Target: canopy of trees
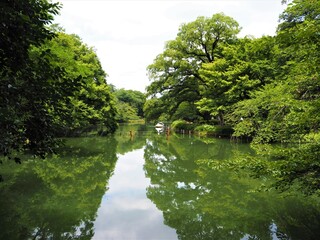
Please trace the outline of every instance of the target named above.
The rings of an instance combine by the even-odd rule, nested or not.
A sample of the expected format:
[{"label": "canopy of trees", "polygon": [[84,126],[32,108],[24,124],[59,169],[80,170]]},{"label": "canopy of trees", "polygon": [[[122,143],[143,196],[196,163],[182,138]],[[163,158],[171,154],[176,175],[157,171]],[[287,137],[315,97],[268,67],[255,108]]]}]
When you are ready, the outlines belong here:
[{"label": "canopy of trees", "polygon": [[[271,174],[278,180],[274,186],[285,188],[290,185],[297,183],[307,193],[317,192],[320,188],[319,130],[320,118],[319,112],[320,106],[320,81],[319,77],[320,45],[319,39],[320,25],[320,2],[312,0],[293,0],[281,16],[276,36],[272,37],[266,36],[259,38],[236,38],[240,28],[234,20],[222,14],[216,14],[211,18],[199,18],[193,22],[181,26],[175,40],[168,42],[163,53],[157,56],[153,63],[148,68],[150,78],[152,82],[147,89],[149,98],[144,107],[147,120],[160,119],[166,119],[170,120],[181,119],[192,121],[231,126],[234,130],[234,137],[250,137],[254,143],[272,143],[279,142],[292,144],[287,148],[272,153],[271,159],[277,159],[276,164],[265,161],[253,164],[259,158],[251,159],[252,169],[257,171],[259,176],[266,173]],[[248,166],[248,161],[244,160],[240,167]],[[261,153],[267,154],[269,158],[270,150]],[[299,147],[291,145],[296,143],[300,143]]]},{"label": "canopy of trees", "polygon": [[44,0],[38,1],[30,0],[1,1],[0,16],[1,20],[0,29],[1,38],[0,65],[0,152],[5,155],[9,155],[14,151],[29,150],[36,155],[45,156],[46,153],[53,152],[59,142],[56,137],[64,133],[74,133],[86,126],[97,125],[104,125],[108,132],[112,132],[116,129],[114,100],[105,79],[106,75],[102,69],[98,58],[93,49],[82,43],[80,38],[74,35],[69,35],[59,31],[55,28],[48,26],[59,11],[61,5]]},{"label": "canopy of trees", "polygon": [[[198,17],[196,21],[182,25],[179,30],[176,39],[167,42],[164,52],[156,57],[153,64],[148,67],[149,77],[154,81],[147,87],[147,92],[149,96],[155,97],[161,93],[161,104],[169,116],[173,116],[178,113],[177,117],[181,117],[181,112],[195,112],[194,104],[201,99],[201,91],[208,86],[199,71],[202,64],[213,62],[218,59],[223,55],[223,46],[228,45],[235,41],[240,29],[237,22],[230,17],[221,13],[213,15],[211,18]],[[184,114],[183,118],[190,119],[196,115],[189,116]],[[147,103],[146,108],[146,113],[150,109]],[[152,118],[160,117],[160,112]],[[203,116],[196,112],[199,117],[207,118]],[[147,117],[151,114],[147,113]]]},{"label": "canopy of trees", "polygon": [[57,101],[62,100],[59,108],[57,114],[53,111],[52,112],[59,125],[59,129],[60,133],[76,134],[84,130],[93,126],[102,126],[106,127],[108,132],[112,132],[116,129],[115,114],[116,116],[115,100],[109,87],[106,82],[106,74],[102,68],[99,60],[93,48],[91,48],[84,44],[78,36],[73,34],[70,35],[63,32],[57,32],[56,37],[42,45],[39,49],[33,49],[37,52],[48,52],[50,57],[50,64],[64,70],[64,90],[71,87],[67,85],[77,86],[76,92],[69,94],[62,95]]},{"label": "canopy of trees", "polygon": [[116,103],[118,113],[116,117],[117,121],[120,122],[127,122],[131,120],[137,120],[142,119],[144,118],[144,114],[143,107],[146,100],[145,94],[139,91],[133,90],[126,90],[122,88],[123,89],[116,89],[114,90],[114,94],[117,100],[117,105]]}]

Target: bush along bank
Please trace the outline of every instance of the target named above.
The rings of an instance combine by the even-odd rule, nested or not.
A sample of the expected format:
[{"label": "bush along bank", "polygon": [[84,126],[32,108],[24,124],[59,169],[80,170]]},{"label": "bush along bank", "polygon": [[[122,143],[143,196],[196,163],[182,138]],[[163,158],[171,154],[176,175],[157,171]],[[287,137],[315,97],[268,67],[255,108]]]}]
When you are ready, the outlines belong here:
[{"label": "bush along bank", "polygon": [[232,138],[232,135],[234,131],[231,126],[222,126],[216,125],[202,124],[190,122],[183,120],[177,120],[171,123],[171,130],[175,132],[175,133],[190,134],[195,134],[201,136],[210,136],[222,138]]}]

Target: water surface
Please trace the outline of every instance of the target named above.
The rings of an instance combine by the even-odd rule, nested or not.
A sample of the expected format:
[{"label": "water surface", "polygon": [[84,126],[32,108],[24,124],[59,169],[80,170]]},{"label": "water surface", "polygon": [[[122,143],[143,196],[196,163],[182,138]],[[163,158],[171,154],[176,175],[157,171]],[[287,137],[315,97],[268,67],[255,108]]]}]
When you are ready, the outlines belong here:
[{"label": "water surface", "polygon": [[94,239],[154,239],[176,239],[175,230],[163,224],[163,219],[162,212],[156,208],[156,207],[146,195],[146,189],[150,184],[149,178],[145,178],[143,167],[144,162],[143,157],[143,148],[123,155],[119,155],[115,171],[109,183],[110,188],[103,197],[101,205],[98,211],[98,215],[95,224],[96,233]]},{"label": "water surface", "polygon": [[285,239],[317,239],[320,234],[320,214],[319,199],[292,194],[279,194],[275,192],[262,192],[256,191],[259,186],[270,179],[256,180],[250,178],[244,173],[237,173],[211,168],[210,160],[222,161],[235,158],[238,154],[253,154],[248,144],[235,144],[223,139],[200,138],[195,136],[179,135],[167,137],[163,134],[158,135],[153,127],[137,126],[121,126],[115,136],[105,137],[92,137],[68,139],[67,144],[59,156],[54,156],[45,160],[26,160],[20,166],[6,161],[0,167],[0,171],[5,180],[0,185],[0,239],[124,239],[138,239],[143,240],[156,239],[266,239],[270,240]]}]

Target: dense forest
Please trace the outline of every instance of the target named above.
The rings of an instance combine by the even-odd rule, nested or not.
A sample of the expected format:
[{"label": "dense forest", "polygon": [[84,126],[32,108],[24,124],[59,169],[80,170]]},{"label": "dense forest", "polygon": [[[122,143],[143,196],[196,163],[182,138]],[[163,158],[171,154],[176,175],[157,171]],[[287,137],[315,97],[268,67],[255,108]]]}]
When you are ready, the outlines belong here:
[{"label": "dense forest", "polygon": [[[276,36],[250,37],[238,38],[241,26],[231,17],[219,12],[210,17],[198,17],[195,21],[182,24],[178,31],[176,38],[167,42],[164,49],[147,68],[151,83],[147,88],[147,94],[132,90],[118,89],[107,83],[107,76],[94,49],[83,42],[79,36],[66,33],[63,28],[52,23],[61,8],[61,4],[43,0],[9,0],[1,2],[0,15],[0,132],[0,153],[20,163],[17,153],[27,151],[44,158],[48,153],[55,153],[61,142],[61,137],[76,136],[93,130],[102,135],[111,134],[117,129],[118,123],[133,120],[160,121],[173,122],[172,127],[216,133],[236,139],[250,139],[258,155],[254,157],[244,156],[224,163],[207,160],[211,168],[248,169],[256,178],[271,174],[276,181],[268,186],[286,190],[290,187],[298,188],[307,194],[319,194],[320,184],[320,136],[319,132],[320,114],[320,70],[320,2],[316,0],[295,0],[287,2],[287,8],[280,16]],[[278,148],[271,144],[282,144]]]},{"label": "dense forest", "polygon": [[121,123],[126,122],[142,120],[144,117],[143,107],[145,103],[146,99],[146,98],[145,94],[139,91],[135,90],[126,90],[122,88],[123,89],[115,89],[114,93],[116,97],[117,101],[116,103],[117,109],[117,113],[116,118],[117,122]]},{"label": "dense forest", "polygon": [[[28,151],[37,156],[45,157],[46,154],[54,152],[61,143],[59,137],[72,136],[77,136],[89,131],[95,131],[103,135],[113,133],[117,128],[117,122],[121,122],[143,118],[142,110],[145,99],[144,94],[137,91],[118,89],[106,82],[107,74],[103,69],[94,48],[82,42],[81,38],[74,34],[67,34],[62,27],[52,23],[61,8],[61,4],[48,1],[21,0],[13,1],[9,0],[1,3],[1,22],[0,26],[1,38],[0,63],[1,84],[0,105],[0,152],[6,156],[14,155],[20,151]],[[19,158],[15,157],[16,162],[20,162]]]},{"label": "dense forest", "polygon": [[[276,181],[272,186],[284,190],[291,186],[299,188],[307,194],[319,193],[320,183],[320,136],[319,132],[320,114],[320,81],[319,77],[320,69],[320,2],[313,0],[294,0],[289,2],[286,9],[280,16],[276,36],[264,36],[260,38],[246,37],[242,38],[236,37],[241,29],[239,25],[233,18],[220,13],[209,17],[199,17],[193,22],[182,24],[175,39],[167,42],[163,53],[159,54],[148,68],[149,77],[153,81],[147,88],[147,100],[144,108],[146,120],[159,119],[163,121],[174,121],[172,125],[176,128],[213,132],[239,139],[244,138],[251,140],[259,155],[255,157],[246,156],[230,162],[213,164],[209,161],[213,168],[226,167],[236,170],[240,168],[249,169],[254,176],[261,177],[272,174]],[[282,143],[281,147],[276,150],[272,143]]]}]

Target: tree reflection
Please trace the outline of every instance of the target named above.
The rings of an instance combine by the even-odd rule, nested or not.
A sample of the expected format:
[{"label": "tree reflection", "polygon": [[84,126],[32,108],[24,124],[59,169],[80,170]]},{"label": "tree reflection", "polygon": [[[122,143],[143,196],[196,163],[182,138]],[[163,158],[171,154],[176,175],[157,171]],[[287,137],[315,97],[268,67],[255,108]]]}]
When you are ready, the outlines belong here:
[{"label": "tree reflection", "polygon": [[127,124],[125,125],[121,125],[121,126],[117,132],[116,131],[115,137],[118,143],[117,153],[124,154],[130,152],[134,150],[141,149],[145,145],[146,137],[151,134],[150,129],[149,130],[146,125],[136,124]]},{"label": "tree reflection", "polygon": [[4,164],[4,170],[7,174],[7,179],[0,186],[0,224],[1,228],[0,235],[0,239],[91,239],[94,234],[93,223],[96,217],[96,213],[106,189],[106,185],[113,172],[117,158],[116,153],[117,142],[111,138],[87,138],[83,139],[70,139],[61,156],[54,156],[45,160],[30,160],[26,162],[19,168],[15,167],[10,171],[10,163]]},{"label": "tree reflection", "polygon": [[151,180],[151,185],[147,190],[147,195],[163,213],[167,225],[176,229],[179,239],[317,239],[320,233],[320,213],[319,202],[296,196],[285,196],[270,192],[251,191],[262,183],[247,177],[245,173],[241,175],[219,169],[213,169],[210,164],[210,160],[202,159],[211,159],[222,161],[242,152],[248,152],[244,145],[231,144],[225,140],[204,141],[186,136],[180,139],[172,136],[168,142],[162,137],[155,136],[147,141],[145,152],[145,173]]}]

